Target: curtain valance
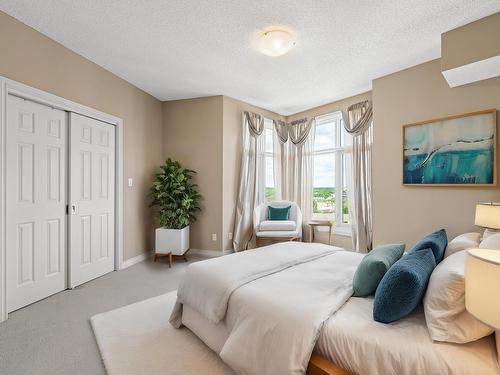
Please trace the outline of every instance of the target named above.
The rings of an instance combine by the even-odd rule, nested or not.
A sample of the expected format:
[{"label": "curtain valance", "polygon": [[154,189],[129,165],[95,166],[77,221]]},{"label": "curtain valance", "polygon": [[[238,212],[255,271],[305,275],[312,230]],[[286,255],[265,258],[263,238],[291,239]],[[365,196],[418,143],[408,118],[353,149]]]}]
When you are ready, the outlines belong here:
[{"label": "curtain valance", "polygon": [[264,129],[264,117],[258,114],[245,111],[244,114],[246,120],[247,120],[249,132],[253,137],[257,137],[261,135]]},{"label": "curtain valance", "polygon": [[289,137],[288,132],[287,124],[284,121],[280,120],[273,120],[273,122],[278,139],[281,143],[286,143]]},{"label": "curtain valance", "polygon": [[285,144],[290,138],[291,143],[297,146],[301,146],[306,140],[310,132],[312,125],[315,120],[314,118],[309,119],[303,118],[304,119],[295,120],[290,123],[286,123],[280,120],[273,120],[274,125],[277,135],[278,139],[281,144]]},{"label": "curtain valance", "polygon": [[369,100],[354,104],[348,107],[347,111],[342,111],[343,118],[344,122],[344,127],[346,131],[350,134],[354,136],[362,134],[370,127],[373,115],[372,104]]},{"label": "curtain valance", "polygon": [[303,119],[295,120],[290,123],[288,127],[289,135],[291,141],[294,145],[299,146],[303,144],[306,140],[309,134],[312,124],[315,119],[313,118],[310,119],[304,118]]}]

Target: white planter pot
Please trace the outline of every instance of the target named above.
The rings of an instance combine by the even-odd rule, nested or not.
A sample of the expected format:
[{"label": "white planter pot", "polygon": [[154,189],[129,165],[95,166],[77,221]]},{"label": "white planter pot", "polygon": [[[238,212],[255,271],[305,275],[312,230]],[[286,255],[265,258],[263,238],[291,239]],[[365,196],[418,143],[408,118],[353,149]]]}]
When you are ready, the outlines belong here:
[{"label": "white planter pot", "polygon": [[189,226],[184,227],[186,228],[181,229],[177,229],[157,228],[155,232],[155,252],[158,254],[164,254],[170,252],[174,255],[183,255],[189,248]]}]

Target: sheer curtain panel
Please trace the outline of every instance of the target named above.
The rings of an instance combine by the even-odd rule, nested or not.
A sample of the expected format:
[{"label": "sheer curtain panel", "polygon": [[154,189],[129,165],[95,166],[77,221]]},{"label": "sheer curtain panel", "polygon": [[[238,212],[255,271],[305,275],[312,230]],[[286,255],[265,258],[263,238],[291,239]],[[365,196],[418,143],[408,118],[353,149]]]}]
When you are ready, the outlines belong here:
[{"label": "sheer curtain panel", "polygon": [[253,224],[252,220],[254,208],[264,201],[265,197],[265,193],[262,182],[258,180],[262,173],[263,163],[258,159],[263,157],[265,147],[263,134],[264,126],[264,117],[254,113],[244,112],[243,119],[243,150],[240,171],[240,177],[234,229],[233,234],[233,247],[235,251],[246,250],[253,236]]},{"label": "sheer curtain panel", "polygon": [[372,154],[371,150],[372,144],[372,105],[370,101],[366,101],[349,106],[347,110],[342,112],[346,132],[352,136],[352,145],[348,148],[347,157],[347,170],[349,197],[349,207],[352,229],[352,235],[353,245],[356,250],[360,252],[368,252],[372,247],[373,230],[372,221]]}]

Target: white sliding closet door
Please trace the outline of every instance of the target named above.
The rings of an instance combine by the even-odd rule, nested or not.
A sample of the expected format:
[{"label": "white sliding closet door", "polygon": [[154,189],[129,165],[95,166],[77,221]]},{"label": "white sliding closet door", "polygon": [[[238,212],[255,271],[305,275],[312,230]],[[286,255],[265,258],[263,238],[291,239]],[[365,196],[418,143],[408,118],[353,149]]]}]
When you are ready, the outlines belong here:
[{"label": "white sliding closet door", "polygon": [[62,111],[9,95],[8,102],[6,136],[6,201],[7,311],[12,311],[66,289],[66,203],[67,113]]},{"label": "white sliding closet door", "polygon": [[70,234],[70,286],[74,287],[114,270],[115,229],[115,126],[70,112]]}]

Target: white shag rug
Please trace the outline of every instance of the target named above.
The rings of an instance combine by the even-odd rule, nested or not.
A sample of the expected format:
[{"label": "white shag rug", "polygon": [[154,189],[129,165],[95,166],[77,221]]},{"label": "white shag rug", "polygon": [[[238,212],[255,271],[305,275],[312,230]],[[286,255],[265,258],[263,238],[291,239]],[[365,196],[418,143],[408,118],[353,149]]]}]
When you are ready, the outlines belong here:
[{"label": "white shag rug", "polygon": [[135,375],[139,374],[150,375],[181,374],[186,375],[193,374],[211,374],[218,375],[233,374],[232,370],[212,351],[187,328],[176,329],[169,324],[168,320],[176,298],[176,291],[146,300],[104,313],[92,316],[91,323],[108,375]]}]

